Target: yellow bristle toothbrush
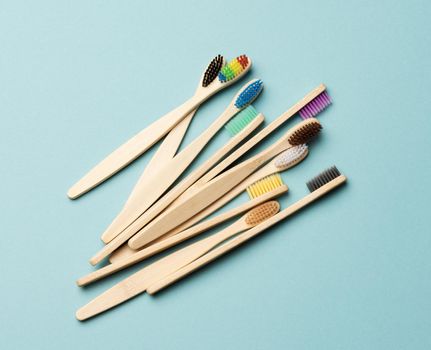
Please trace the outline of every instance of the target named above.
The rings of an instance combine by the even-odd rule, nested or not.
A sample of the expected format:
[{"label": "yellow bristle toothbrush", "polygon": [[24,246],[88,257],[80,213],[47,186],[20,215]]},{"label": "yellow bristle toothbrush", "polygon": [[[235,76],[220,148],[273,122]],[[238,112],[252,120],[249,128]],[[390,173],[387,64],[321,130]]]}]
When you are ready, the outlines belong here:
[{"label": "yellow bristle toothbrush", "polygon": [[279,210],[279,204],[275,201],[269,201],[251,210],[245,215],[225,229],[200,241],[194,243],[163,258],[135,273],[94,299],[76,312],[76,318],[81,321],[87,319],[107,310],[145,291],[146,288],[164,277],[169,275],[194,261],[207,253],[221,243],[230,238],[265,221],[275,215]]},{"label": "yellow bristle toothbrush", "polygon": [[[197,138],[181,151],[173,158],[169,160],[155,173],[145,182],[144,186],[140,186],[134,196],[127,206],[117,216],[111,224],[102,235],[102,239],[109,242],[141,215],[165,192],[188,167],[206,145],[224,125],[240,112],[251,104],[259,95],[263,88],[263,82],[259,79],[254,79],[243,86],[235,96],[221,115]],[[254,117],[258,114],[246,114],[247,120],[237,120],[236,123],[242,123],[246,126],[250,121],[250,116]],[[244,114],[239,114],[240,118],[244,117]]]},{"label": "yellow bristle toothbrush", "polygon": [[[176,125],[188,115],[192,111],[214,94],[238,80],[247,73],[251,66],[251,61],[246,55],[242,55],[233,60],[228,64],[223,66],[224,60],[222,56],[217,56],[214,60],[214,64],[202,76],[200,82],[200,87],[191,98],[178,107],[154,122],[110,154],[68,190],[68,194],[69,198],[74,199],[82,195],[106,180],[136,159],[170,131]],[[218,79],[214,79],[213,74],[216,70],[218,74]]]},{"label": "yellow bristle toothbrush", "polygon": [[[288,190],[287,186],[283,184],[280,177],[272,184],[274,188],[255,198],[239,206],[198,224],[174,236],[137,251],[131,250],[126,244],[115,252],[123,252],[123,258],[120,256],[109,264],[97,270],[92,272],[77,280],[78,286],[84,286],[131,266],[167,249],[187,240],[241,214],[259,205],[284,193]],[[125,247],[130,250],[127,251]]]},{"label": "yellow bristle toothbrush", "polygon": [[287,218],[306,206],[335,189],[336,188],[346,182],[347,178],[339,172],[335,166],[326,170],[308,182],[307,185],[311,193],[267,220],[252,228],[242,233],[199,258],[194,261],[151,285],[146,287],[147,293],[152,295],[200,268],[244,243],[279,222]]},{"label": "yellow bristle toothbrush", "polygon": [[[250,199],[256,198],[279,186],[282,182],[279,172],[287,170],[301,162],[308,154],[308,147],[304,144],[291,148],[277,156],[263,167],[251,175],[233,189],[197,214],[190,219],[156,240],[149,246],[151,247],[157,243],[165,240],[169,237],[173,236],[187,229],[208,216],[245,191],[249,194]],[[119,261],[137,252],[138,251],[132,249],[126,244],[113,253],[110,257],[111,262]]]},{"label": "yellow bristle toothbrush", "polygon": [[[225,127],[232,133],[236,133],[229,142],[217,151],[194,171],[166,194],[135,222],[139,221],[140,218],[145,217],[147,213],[152,214],[160,205],[160,203],[166,202],[170,203],[209,170],[231,150],[243,140],[263,122],[264,118],[263,114],[258,114],[254,108],[250,105],[235,116]],[[91,264],[95,265],[118,248],[130,238],[129,233],[129,228],[134,230],[134,225],[132,224],[103,247],[90,261]]]},{"label": "yellow bristle toothbrush", "polygon": [[94,265],[113,252],[170,205],[176,199],[199,179],[199,183],[206,183],[221,172],[236,160],[282,125],[292,117],[298,114],[304,119],[315,116],[331,104],[331,100],[327,92],[325,84],[320,84],[299,101],[266,127],[222,161],[204,176],[203,176],[210,168],[203,171],[201,167],[180,183],[168,192],[160,199],[148,210],[98,253],[94,257],[90,259],[90,263]]},{"label": "yellow bristle toothbrush", "polygon": [[221,197],[276,155],[292,147],[309,142],[309,140],[318,135],[322,127],[316,118],[309,118],[298,124],[277,141],[265,150],[230,169],[221,174],[204,185],[201,189],[173,207],[169,208],[146,226],[137,234],[130,239],[128,243],[132,249],[138,249],[168,232],[192,217]]}]

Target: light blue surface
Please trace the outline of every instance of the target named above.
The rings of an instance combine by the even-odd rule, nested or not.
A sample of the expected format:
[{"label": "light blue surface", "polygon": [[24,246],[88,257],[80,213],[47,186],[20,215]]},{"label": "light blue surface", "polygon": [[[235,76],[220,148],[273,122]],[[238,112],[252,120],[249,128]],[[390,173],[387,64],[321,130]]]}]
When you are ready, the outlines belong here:
[{"label": "light blue surface", "polygon": [[[255,1],[197,1],[170,2],[54,1],[8,1],[0,4],[0,39],[1,193],[0,342],[3,349],[431,349],[431,245],[429,216],[431,127],[430,1]],[[134,270],[133,269],[81,291],[73,281],[92,270],[86,260],[102,246],[98,237],[120,208],[152,153],[145,156],[110,181],[76,202],[66,199],[67,188],[110,151],[157,118],[189,97],[207,60],[219,52],[230,58],[245,52],[253,59],[254,69],[247,79],[262,77],[266,91],[254,105],[271,121],[322,81],[326,83],[335,104],[320,116],[325,129],[320,139],[311,145],[307,161],[282,176],[292,191],[282,202],[283,207],[306,194],[305,181],[333,163],[349,177],[350,184],[230,255],[154,298],[144,295],[84,324],[74,319],[75,310]],[[197,136],[225,107],[241,84],[236,85],[207,103],[198,114],[185,143]],[[204,159],[228,139],[220,134],[199,160]]]}]

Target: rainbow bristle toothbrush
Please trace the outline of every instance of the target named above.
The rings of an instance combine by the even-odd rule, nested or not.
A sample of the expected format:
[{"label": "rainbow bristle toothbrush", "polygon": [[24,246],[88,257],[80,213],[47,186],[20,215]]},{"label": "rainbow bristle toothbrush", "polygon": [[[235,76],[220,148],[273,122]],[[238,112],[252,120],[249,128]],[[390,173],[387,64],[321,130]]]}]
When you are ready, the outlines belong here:
[{"label": "rainbow bristle toothbrush", "polygon": [[[138,193],[140,188],[145,186],[148,179],[151,178],[151,174],[157,173],[165,163],[174,157],[197,110],[195,109],[173,128],[165,137],[153,156],[148,163],[135,186],[129,196],[124,205],[125,207],[135,199],[135,194]],[[206,87],[217,78],[223,66],[223,57],[219,54],[208,65],[203,74],[202,85],[200,82],[196,90],[199,90],[201,86]]]},{"label": "rainbow bristle toothbrush", "polygon": [[206,184],[198,191],[177,205],[169,208],[161,214],[145,227],[137,234],[129,240],[128,244],[133,249],[138,249],[160,237],[192,217],[221,197],[233,188],[275,156],[280,153],[292,147],[309,142],[313,138],[319,134],[322,127],[318,120],[313,117],[303,121],[290,130],[276,142],[263,151],[239,164],[223,173]]},{"label": "rainbow bristle toothbrush", "polygon": [[240,234],[229,241],[220,245],[208,253],[172,273],[159,280],[150,286],[146,287],[147,294],[153,295],[176,281],[181,279],[211,262],[246,242],[277,223],[287,218],[295,213],[346,182],[347,178],[339,172],[336,166],[326,170],[308,182],[307,185],[311,193],[295,203],[254,227]]},{"label": "rainbow bristle toothbrush", "polygon": [[68,190],[68,194],[69,198],[75,199],[98,185],[106,180],[129,164],[141,155],[170,131],[176,125],[201,104],[217,92],[230,85],[239,79],[247,73],[251,66],[251,61],[245,54],[229,62],[226,68],[222,68],[218,75],[218,78],[204,86],[210,80],[212,71],[217,69],[223,62],[221,58],[216,58],[216,63],[208,74],[201,77],[201,86],[191,98],[178,107],[154,122],[110,154]]},{"label": "rainbow bristle toothbrush", "polygon": [[76,318],[81,321],[85,320],[109,309],[144,292],[146,288],[164,277],[169,275],[178,270],[211,251],[216,246],[230,238],[267,220],[277,213],[280,207],[277,201],[270,201],[259,206],[251,210],[245,215],[223,230],[202,240],[185,247],[163,258],[135,273],[103,293],[81,308],[76,313]]},{"label": "rainbow bristle toothbrush", "polygon": [[280,181],[277,186],[263,194],[239,206],[196,225],[174,236],[137,251],[131,250],[126,244],[116,251],[120,253],[111,263],[77,280],[77,286],[85,286],[133,265],[193,237],[237,216],[259,205],[283,194],[288,191],[288,187]]},{"label": "rainbow bristle toothbrush", "polygon": [[[152,174],[151,178],[146,181],[145,186],[141,186],[135,194],[135,198],[132,203],[130,201],[127,207],[122,210],[103,234],[102,239],[109,242],[119,234],[149,208],[175,181],[188,167],[201,151],[223,126],[242,110],[251,104],[259,95],[263,88],[263,82],[259,79],[254,79],[243,86],[235,96],[222,114],[198,137],[172,159],[168,161],[161,167],[157,173]],[[245,127],[251,120],[247,119],[242,121]]]}]

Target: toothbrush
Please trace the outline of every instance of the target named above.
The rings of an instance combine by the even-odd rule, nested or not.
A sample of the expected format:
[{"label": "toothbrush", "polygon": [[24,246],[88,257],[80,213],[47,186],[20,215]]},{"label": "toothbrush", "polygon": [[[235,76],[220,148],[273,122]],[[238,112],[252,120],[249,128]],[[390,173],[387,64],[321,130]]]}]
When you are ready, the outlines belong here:
[{"label": "toothbrush", "polygon": [[274,131],[289,119],[297,114],[304,120],[315,117],[329,106],[332,102],[324,84],[321,84],[308,94],[302,99],[253,137],[207,173],[177,199],[179,201],[188,197],[193,193],[195,193],[204,185],[219,174],[230,165],[244,154]]},{"label": "toothbrush", "polygon": [[[94,265],[98,263],[118,248],[124,243],[136,232],[141,228],[141,222],[151,216],[155,217],[164,208],[196,181],[227,154],[231,150],[243,140],[263,122],[264,118],[262,114],[258,114],[252,106],[249,106],[237,114],[229,123],[239,126],[243,126],[243,129],[236,135],[224,146],[216,152],[207,160],[153,205],[140,217],[116,237],[112,240],[90,259],[90,263]],[[231,127],[232,131],[239,129]]]},{"label": "toothbrush", "polygon": [[[190,123],[192,120],[197,109],[195,109],[169,132],[149,162],[126,202],[124,207],[133,202],[140,188],[146,186],[147,179],[151,178],[151,174],[157,173],[163,166],[167,162],[174,157],[182,141]],[[202,82],[202,86],[206,87],[216,79],[223,65],[223,57],[219,55],[210,62],[203,74],[204,78]],[[200,83],[197,88],[197,92],[200,89],[201,85]]]},{"label": "toothbrush", "polygon": [[251,175],[233,189],[204,209],[196,215],[177,227],[166,235],[159,238],[162,239],[174,235],[190,227],[211,214],[217,210],[237,196],[242,192],[246,190],[250,198],[255,198],[265,192],[265,188],[272,183],[277,181],[277,174],[282,171],[286,171],[301,162],[308,154],[308,149],[307,145],[303,144],[291,148],[277,156],[269,163]]},{"label": "toothbrush", "polygon": [[319,134],[322,127],[317,119],[310,118],[303,121],[294,127],[276,142],[265,150],[221,174],[206,184],[198,191],[185,200],[173,207],[169,208],[130,239],[128,243],[131,248],[136,250],[166,233],[195,215],[199,212],[222,196],[234,187],[276,155],[294,146],[306,143],[311,139]]},{"label": "toothbrush", "polygon": [[238,234],[263,222],[274,215],[279,211],[279,204],[275,201],[271,201],[263,204],[251,210],[245,215],[225,229],[215,234],[175,252],[148,266],[127,278],[102,294],[76,312],[76,318],[81,321],[90,318],[119,304],[145,291],[146,288],[165,276],[170,274],[194,261],[224,241]]},{"label": "toothbrush", "polygon": [[[235,96],[223,113],[197,138],[172,159],[164,164],[145,184],[145,186],[141,186],[136,193],[133,200],[114,220],[102,236],[102,239],[109,242],[128,226],[150,207],[175,181],[187,168],[205,146],[226,123],[234,116],[253,102],[259,95],[264,85],[260,79],[254,79],[243,86]],[[249,120],[245,122],[248,124]]]},{"label": "toothbrush", "polygon": [[147,293],[152,295],[184,277],[239,246],[267,229],[277,223],[292,215],[301,209],[330,192],[345,182],[347,178],[339,172],[335,166],[323,172],[307,183],[307,185],[311,193],[279,213],[251,229],[240,234],[231,240],[223,244],[189,264],[177,270],[173,273],[154,283],[146,289]]},{"label": "toothbrush", "polygon": [[215,57],[215,64],[211,67],[210,71],[205,72],[201,79],[201,88],[188,100],[178,107],[154,122],[110,154],[68,190],[68,194],[69,198],[74,199],[89,191],[112,176],[137,158],[164,136],[177,124],[187,116],[192,111],[217,92],[230,85],[246,74],[251,66],[251,61],[246,55],[242,55],[233,60],[228,64],[223,66],[218,75],[218,79],[213,81],[206,86],[206,82],[210,80],[212,70],[216,70],[219,66],[223,65],[224,59],[220,56]]},{"label": "toothbrush", "polygon": [[107,265],[77,280],[77,286],[83,286],[87,285],[142,261],[158,253],[178,244],[212,228],[261,204],[288,191],[288,187],[281,182],[278,186],[268,191],[264,194],[224,213],[199,224],[174,236],[152,245],[139,251],[130,250],[126,244],[116,251],[121,251],[126,248],[128,249],[114,261]]},{"label": "toothbrush", "polygon": [[[279,172],[287,170],[301,162],[308,154],[308,147],[304,144],[291,148],[277,156],[263,167],[251,175],[233,189],[191,218],[163,236],[155,240],[149,248],[165,240],[170,237],[175,235],[189,228],[196,223],[207,217],[236,197],[242,192],[246,190],[251,200],[264,194],[269,191],[282,185],[282,181]],[[126,244],[113,253],[110,258],[110,262],[122,260],[138,251],[132,249]]]},{"label": "toothbrush", "polygon": [[211,163],[210,167],[205,169],[201,167],[190,176],[172,189],[159,200],[148,210],[110,243],[90,259],[90,263],[94,265],[113,252],[158,215],[191,186],[195,183],[204,184],[213,178],[225,169],[237,159],[269,135],[292,117],[298,114],[304,119],[308,118],[311,114],[315,116],[331,104],[331,100],[327,92],[325,84],[321,84],[306,95],[299,101],[261,131],[241,146],[230,155],[222,161],[210,171],[208,171],[214,164],[218,162],[221,158],[216,161]]}]

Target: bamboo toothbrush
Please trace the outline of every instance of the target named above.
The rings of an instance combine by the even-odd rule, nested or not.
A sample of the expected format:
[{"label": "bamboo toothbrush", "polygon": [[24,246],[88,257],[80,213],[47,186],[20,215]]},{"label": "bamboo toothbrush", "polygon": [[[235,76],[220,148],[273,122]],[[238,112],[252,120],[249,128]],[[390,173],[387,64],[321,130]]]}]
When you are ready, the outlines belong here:
[{"label": "bamboo toothbrush", "polygon": [[345,182],[347,178],[339,172],[335,166],[318,175],[307,183],[307,185],[311,193],[274,216],[251,229],[240,234],[231,240],[223,244],[189,264],[158,281],[146,288],[147,293],[152,295],[200,268],[244,243],[267,229],[277,223],[292,215],[304,207],[318,199],[336,188]]},{"label": "bamboo toothbrush", "polygon": [[311,91],[299,101],[266,127],[222,161],[210,171],[207,171],[222,158],[218,158],[215,162],[206,162],[211,164],[210,168],[201,167],[193,173],[186,179],[172,189],[161,198],[155,204],[105,247],[90,259],[90,263],[94,265],[113,252],[158,215],[199,179],[199,183],[206,183],[217,175],[254,146],[260,142],[292,117],[298,114],[304,119],[309,117],[311,112],[314,117],[332,103],[327,91],[325,84],[321,84]]},{"label": "bamboo toothbrush", "polygon": [[[99,280],[116,272],[122,270],[158,253],[178,244],[212,228],[261,204],[288,191],[288,187],[281,182],[278,186],[251,200],[250,201],[208,220],[196,225],[191,228],[180,233],[174,236],[152,245],[139,251],[127,250],[123,258],[121,256],[109,264],[77,280],[78,286],[84,286]],[[125,246],[129,249],[127,243],[117,251],[123,251]]]},{"label": "bamboo toothbrush", "polygon": [[205,72],[201,78],[201,87],[191,98],[181,105],[164,116],[154,122],[110,154],[68,190],[68,194],[69,198],[75,199],[98,185],[106,180],[136,159],[170,131],[171,129],[188,115],[192,111],[214,94],[224,88],[232,84],[247,73],[251,66],[251,61],[247,56],[243,55],[233,60],[228,64],[223,66],[218,75],[218,79],[211,82],[209,82],[212,70],[219,70],[224,62],[223,57],[217,56],[209,71]]},{"label": "bamboo toothbrush", "polygon": [[203,186],[199,191],[180,203],[173,207],[169,208],[145,227],[137,234],[129,240],[128,244],[133,249],[138,249],[168,232],[184,222],[212,203],[225,194],[276,155],[294,146],[306,143],[311,139],[319,134],[321,126],[318,120],[314,118],[310,118],[303,121],[293,128],[276,142],[265,150],[232,168],[221,174]]},{"label": "bamboo toothbrush", "polygon": [[158,280],[189,264],[203,255],[224,241],[250,228],[255,226],[276,214],[279,210],[279,204],[275,201],[271,201],[263,204],[253,209],[231,225],[225,229],[215,234],[175,252],[148,266],[127,278],[102,294],[76,312],[76,318],[81,321],[90,318],[119,304],[145,291],[148,286],[153,284]]},{"label": "bamboo toothbrush", "polygon": [[166,194],[139,218],[105,246],[94,256],[90,259],[90,263],[94,265],[98,263],[118,248],[124,243],[137,231],[141,228],[140,224],[142,220],[145,220],[152,215],[156,216],[161,210],[170,203],[196,181],[227,154],[231,150],[243,140],[264,121],[264,115],[258,114],[252,106],[249,106],[237,114],[229,123],[236,126],[229,129],[233,131],[238,131],[239,127],[244,127],[228,143],[216,152],[193,172]]},{"label": "bamboo toothbrush", "polygon": [[[198,137],[172,159],[168,161],[160,168],[158,172],[153,174],[149,180],[142,186],[138,190],[135,194],[134,199],[120,213],[114,220],[102,236],[102,239],[109,242],[128,226],[150,207],[175,181],[187,168],[206,145],[226,123],[242,110],[252,103],[259,95],[264,85],[260,79],[254,79],[243,86],[235,96],[221,115]],[[245,120],[245,124],[248,124],[249,120]]]},{"label": "bamboo toothbrush", "polygon": [[222,197],[182,224],[177,227],[160,239],[172,236],[190,227],[211,214],[217,210],[237,196],[242,192],[246,190],[250,198],[255,198],[265,192],[265,187],[272,183],[277,181],[277,174],[282,171],[286,171],[301,162],[308,154],[308,149],[307,145],[303,144],[291,148],[277,156],[270,162],[247,178],[237,186]]},{"label": "bamboo toothbrush", "polygon": [[[163,236],[154,241],[150,247],[193,226],[196,223],[207,217],[246,190],[248,192],[250,199],[256,198],[275,188],[279,187],[282,183],[279,172],[287,170],[301,162],[308,154],[308,147],[304,144],[291,148],[272,159],[269,163],[251,175],[233,189],[191,218]],[[113,253],[110,257],[110,262],[122,260],[138,251],[132,249],[126,244]]]}]

